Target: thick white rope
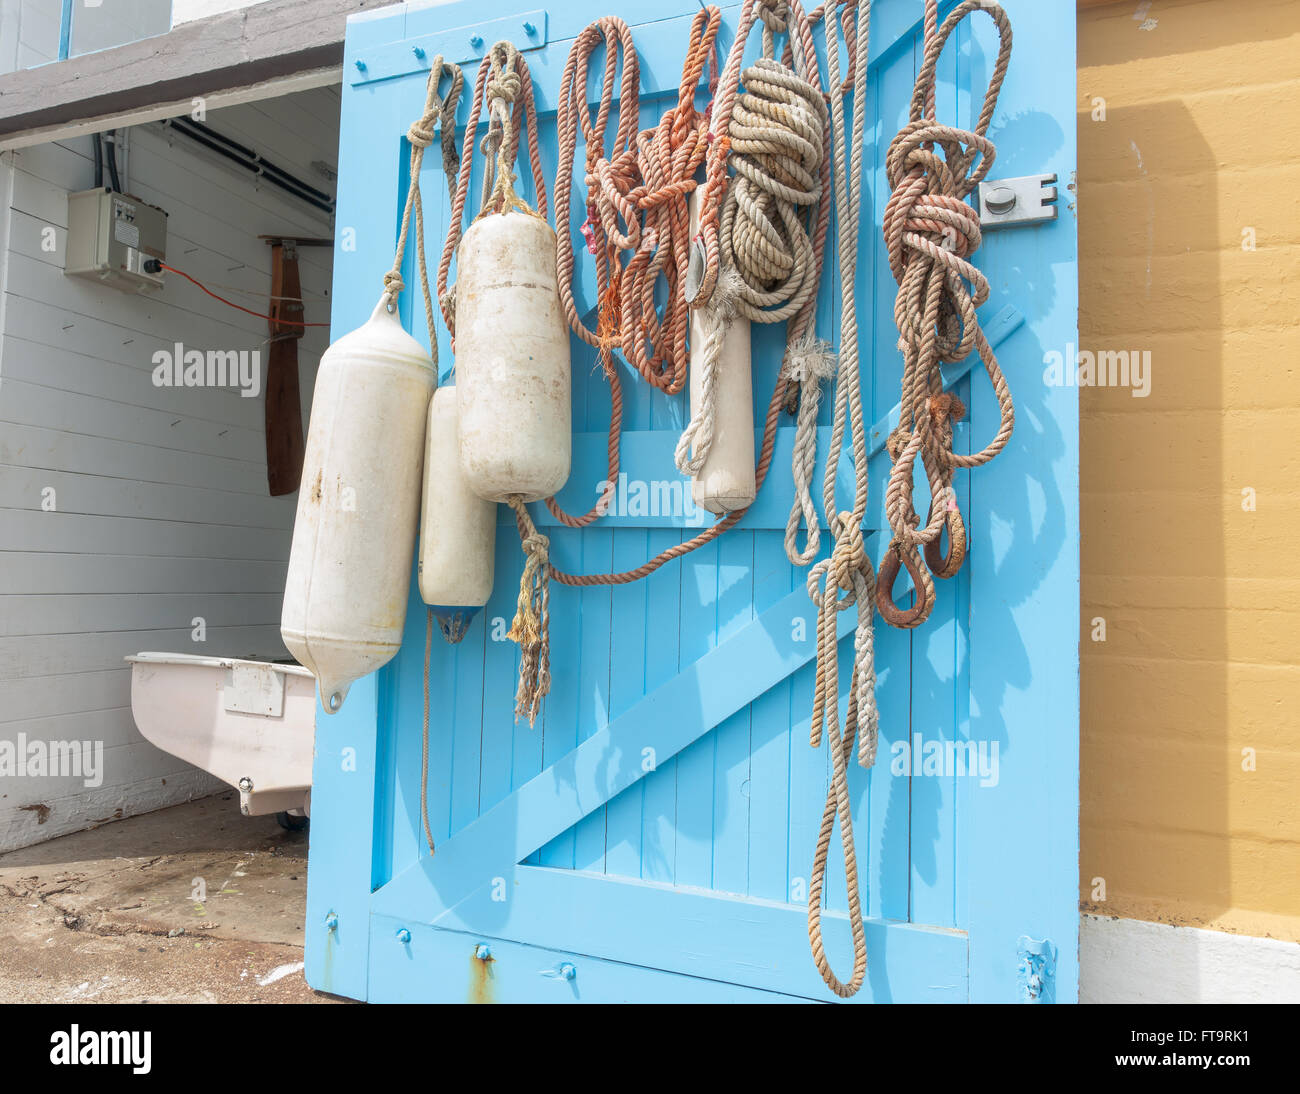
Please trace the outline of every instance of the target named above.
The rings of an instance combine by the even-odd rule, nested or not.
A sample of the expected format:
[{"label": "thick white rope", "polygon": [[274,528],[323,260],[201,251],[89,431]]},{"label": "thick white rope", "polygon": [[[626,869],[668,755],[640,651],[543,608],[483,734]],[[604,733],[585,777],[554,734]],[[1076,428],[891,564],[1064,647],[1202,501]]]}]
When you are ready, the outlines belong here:
[{"label": "thick white rope", "polygon": [[792,335],[799,337],[808,322],[821,273],[810,230],[821,194],[827,112],[820,90],[796,70],[816,61],[805,57],[797,35],[791,34],[795,68],[774,59],[774,34],[785,31],[793,13],[784,5],[768,4],[758,10],[764,24],[764,55],[742,73],[744,91],[737,98],[729,125],[730,165],[735,169],[720,214],[720,272],[705,318],[705,339],[691,365],[702,370],[702,396],[676,448],[675,461],[682,474],[697,475],[707,458],[713,441],[716,418],[716,368],[726,336],[736,316],[762,324],[792,319]]}]

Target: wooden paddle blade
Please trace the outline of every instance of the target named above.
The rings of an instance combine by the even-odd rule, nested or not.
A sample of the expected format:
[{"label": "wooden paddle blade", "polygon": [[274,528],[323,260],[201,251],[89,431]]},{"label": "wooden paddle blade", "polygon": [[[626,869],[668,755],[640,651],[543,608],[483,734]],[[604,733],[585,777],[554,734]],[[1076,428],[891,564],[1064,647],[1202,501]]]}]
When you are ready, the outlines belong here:
[{"label": "wooden paddle blade", "polygon": [[297,341],[293,339],[276,339],[271,342],[268,357],[265,410],[265,430],[268,480],[271,496],[293,493],[299,487],[304,456],[304,440],[302,426],[298,366]]},{"label": "wooden paddle blade", "polygon": [[271,496],[279,496],[297,491],[300,482],[304,452],[298,368],[297,341],[305,332],[296,246],[291,243],[274,242],[272,246],[272,273],[270,334],[266,382],[265,429],[268,481]]}]

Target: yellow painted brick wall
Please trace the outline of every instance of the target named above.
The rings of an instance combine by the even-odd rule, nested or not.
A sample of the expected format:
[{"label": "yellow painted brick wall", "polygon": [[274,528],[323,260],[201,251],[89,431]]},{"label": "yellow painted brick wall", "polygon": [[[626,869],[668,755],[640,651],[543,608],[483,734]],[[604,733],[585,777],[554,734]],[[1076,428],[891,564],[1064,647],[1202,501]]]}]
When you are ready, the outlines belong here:
[{"label": "yellow painted brick wall", "polygon": [[[1134,0],[1102,6],[1081,4],[1078,27],[1080,348],[1151,350],[1151,392],[1145,399],[1119,388],[1081,389],[1082,617],[1082,894],[1086,907],[1099,912],[1300,940],[1300,374],[1300,4],[1293,0]],[[1093,641],[1091,620],[1105,619],[1105,642]],[[1096,878],[1105,879],[1105,901],[1094,901]],[[1255,771],[1243,770],[1245,749],[1253,750]],[[1255,511],[1245,509],[1243,491],[1254,491]]]}]

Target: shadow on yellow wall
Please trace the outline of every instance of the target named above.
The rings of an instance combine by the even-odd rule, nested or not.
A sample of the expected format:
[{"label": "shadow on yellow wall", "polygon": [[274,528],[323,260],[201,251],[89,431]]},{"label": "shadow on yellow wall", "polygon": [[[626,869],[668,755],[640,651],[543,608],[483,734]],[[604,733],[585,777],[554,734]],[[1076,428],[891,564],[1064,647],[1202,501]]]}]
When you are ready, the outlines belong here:
[{"label": "shadow on yellow wall", "polygon": [[[1079,127],[1080,349],[1130,356],[1129,385],[1084,387],[1081,393],[1082,655],[1081,892],[1085,907],[1096,912],[1300,939],[1300,734],[1297,730],[1300,558],[1286,545],[1300,539],[1296,500],[1295,352],[1300,333],[1296,288],[1297,232],[1288,216],[1300,177],[1300,81],[1294,61],[1300,10],[1265,0],[1203,2],[1149,6],[1159,25],[1143,33],[1126,5],[1081,11],[1079,30]],[[1279,123],[1291,136],[1280,165],[1276,151]],[[1149,354],[1146,397],[1134,354]]]}]

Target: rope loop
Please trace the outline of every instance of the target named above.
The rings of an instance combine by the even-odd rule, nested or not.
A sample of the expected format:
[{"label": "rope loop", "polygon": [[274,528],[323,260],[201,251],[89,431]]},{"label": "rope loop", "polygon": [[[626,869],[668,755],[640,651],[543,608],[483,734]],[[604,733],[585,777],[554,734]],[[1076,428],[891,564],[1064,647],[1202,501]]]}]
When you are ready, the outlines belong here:
[{"label": "rope loop", "polygon": [[[421,116],[412,123],[407,133],[411,146],[408,191],[392,267],[383,277],[383,297],[390,312],[396,310],[398,299],[406,284],[401,274],[408,234],[414,222],[419,271],[436,386],[437,382],[438,345],[426,258],[420,178],[425,150],[433,143],[435,129],[441,130],[444,165],[449,187],[458,162],[455,141],[455,115],[463,87],[463,74],[459,66],[445,62],[439,54],[433,60],[427,80],[425,105]],[[440,92],[443,76],[450,76],[450,85],[445,95]]]},{"label": "rope loop", "polygon": [[[976,309],[989,298],[989,281],[970,260],[982,241],[977,210],[966,200],[990,171],[997,151],[987,134],[1010,60],[1011,28],[1004,11],[994,0],[963,0],[938,27],[936,0],[926,0],[926,35],[924,57],[910,103],[909,119],[890,144],[885,165],[891,193],[882,221],[891,271],[898,285],[894,313],[903,360],[902,417],[887,446],[893,464],[886,492],[886,515],[893,533],[892,556],[881,567],[881,614],[894,625],[913,627],[924,621],[933,604],[932,581],[927,589],[918,578],[921,544],[932,575],[947,579],[959,571],[968,548],[965,528],[952,485],[955,470],[987,464],[1008,444],[1014,425],[1014,406],[1009,386],[981,328]],[[934,118],[937,64],[945,44],[961,21],[978,10],[987,13],[999,32],[999,51],[976,125],[971,130],[940,124]],[[999,407],[999,429],[983,449],[970,454],[954,452],[954,423],[966,414],[962,402],[945,391],[941,364],[961,360],[978,351]],[[917,602],[907,613],[896,608],[890,590],[899,570],[906,567],[917,585]],[[931,504],[924,526],[913,508],[913,479],[918,458],[929,480]],[[947,530],[948,551],[941,550],[940,537]]]}]

